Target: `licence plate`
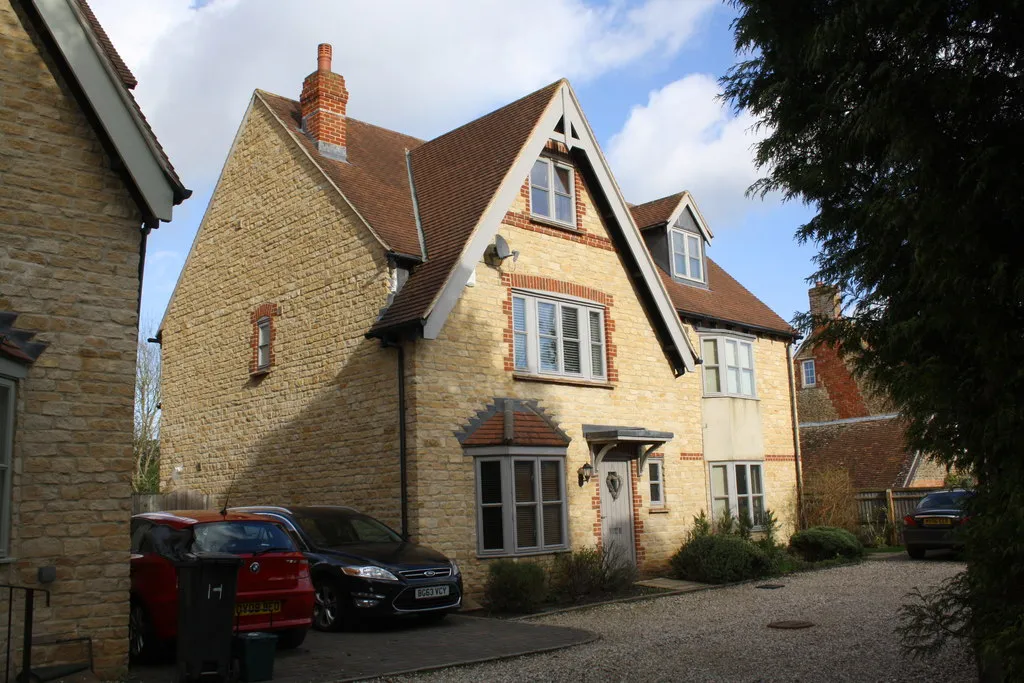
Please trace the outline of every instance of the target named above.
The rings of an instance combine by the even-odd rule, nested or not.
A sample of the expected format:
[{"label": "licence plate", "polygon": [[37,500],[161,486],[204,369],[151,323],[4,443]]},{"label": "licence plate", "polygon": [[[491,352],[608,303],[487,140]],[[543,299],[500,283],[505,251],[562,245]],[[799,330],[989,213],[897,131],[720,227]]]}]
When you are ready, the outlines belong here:
[{"label": "licence plate", "polygon": [[281,611],[282,605],[281,601],[262,601],[260,602],[249,602],[236,604],[235,609],[235,616],[241,616],[268,614],[273,614]]},{"label": "licence plate", "polygon": [[952,522],[949,518],[926,518],[922,520],[925,526],[950,526]]},{"label": "licence plate", "polygon": [[415,599],[423,599],[448,596],[450,592],[450,586],[435,586],[431,587],[415,588]]}]

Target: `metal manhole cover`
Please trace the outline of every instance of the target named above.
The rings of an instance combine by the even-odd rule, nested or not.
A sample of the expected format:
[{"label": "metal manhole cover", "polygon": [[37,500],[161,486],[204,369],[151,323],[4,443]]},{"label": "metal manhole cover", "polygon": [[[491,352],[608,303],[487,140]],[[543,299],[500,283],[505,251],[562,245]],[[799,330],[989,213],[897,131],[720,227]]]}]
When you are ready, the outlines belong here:
[{"label": "metal manhole cover", "polygon": [[814,624],[808,621],[792,620],[783,620],[769,623],[767,627],[777,629],[803,629],[812,627]]},{"label": "metal manhole cover", "polygon": [[762,585],[755,586],[760,589],[770,590],[779,589],[785,587],[783,584],[762,584]]}]

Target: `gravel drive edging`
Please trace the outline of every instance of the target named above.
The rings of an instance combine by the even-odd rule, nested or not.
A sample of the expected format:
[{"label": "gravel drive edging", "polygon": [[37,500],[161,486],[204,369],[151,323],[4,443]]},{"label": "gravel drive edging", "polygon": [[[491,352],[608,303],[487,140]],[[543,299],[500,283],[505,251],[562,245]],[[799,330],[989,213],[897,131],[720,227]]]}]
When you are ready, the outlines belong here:
[{"label": "gravel drive edging", "polygon": [[[574,683],[595,681],[888,681],[932,683],[939,680],[977,681],[973,662],[964,646],[949,647],[931,660],[909,660],[900,652],[895,632],[896,612],[912,588],[930,589],[963,569],[964,564],[937,559],[913,562],[903,558],[870,562],[796,574],[779,580],[786,586],[778,590],[761,590],[749,583],[641,601],[619,602],[597,607],[536,617],[533,623],[581,628],[600,634],[602,640],[552,653],[527,656],[385,680],[423,683],[469,681],[564,681]],[[815,626],[802,630],[767,629],[768,622],[805,619]]]}]

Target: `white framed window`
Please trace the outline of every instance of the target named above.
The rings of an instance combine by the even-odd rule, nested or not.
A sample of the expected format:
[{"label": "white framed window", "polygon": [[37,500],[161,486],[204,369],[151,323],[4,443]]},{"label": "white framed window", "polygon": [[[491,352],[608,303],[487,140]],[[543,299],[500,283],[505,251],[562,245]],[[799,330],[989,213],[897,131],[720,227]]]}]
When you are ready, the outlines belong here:
[{"label": "white framed window", "polygon": [[669,229],[670,243],[672,255],[672,273],[674,277],[691,280],[702,283],[706,282],[705,277],[701,235],[673,227]]},{"label": "white framed window", "polygon": [[663,507],[665,504],[664,483],[663,478],[663,460],[660,458],[652,458],[647,461],[650,492],[650,503],[651,507]]},{"label": "white framed window", "polygon": [[734,337],[701,337],[703,360],[702,369],[704,381],[704,396],[732,396],[750,398],[756,398],[756,387],[752,341]]},{"label": "white framed window", "polygon": [[518,372],[542,375],[552,375],[594,380],[604,380],[606,376],[606,345],[604,331],[604,308],[600,306],[518,292],[513,293],[513,334],[514,368]]},{"label": "white framed window", "polygon": [[543,156],[535,162],[530,172],[530,207],[532,215],[567,224],[575,227],[574,172],[571,166],[559,163]]},{"label": "white framed window", "polygon": [[815,362],[812,358],[811,360],[804,360],[801,365],[802,369],[802,385],[805,387],[815,386],[816,382],[816,369]]},{"label": "white framed window", "polygon": [[477,525],[478,551],[480,555],[513,555],[542,553],[567,549],[567,513],[565,485],[565,457],[502,456],[477,458],[475,463],[477,487]]},{"label": "white framed window", "polygon": [[258,338],[257,355],[257,369],[265,369],[270,366],[271,350],[271,320],[267,317],[257,321]]},{"label": "white framed window", "polygon": [[15,405],[15,393],[16,385],[14,381],[0,377],[0,558],[7,557],[9,552],[9,539],[11,519],[11,490]]},{"label": "white framed window", "polygon": [[762,463],[728,462],[730,463],[709,463],[713,520],[729,515],[737,519],[744,515],[749,516],[755,528],[763,523],[765,508]]}]

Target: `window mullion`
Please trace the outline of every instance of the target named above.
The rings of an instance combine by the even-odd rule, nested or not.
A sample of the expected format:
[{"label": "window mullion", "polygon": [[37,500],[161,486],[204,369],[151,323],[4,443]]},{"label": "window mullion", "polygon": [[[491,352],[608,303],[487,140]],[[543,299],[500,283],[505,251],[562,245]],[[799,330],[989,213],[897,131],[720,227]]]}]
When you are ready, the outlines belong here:
[{"label": "window mullion", "polygon": [[514,488],[514,470],[512,458],[502,458],[500,462],[503,471],[502,484],[502,505],[504,553],[513,555],[516,551],[516,531],[515,526],[516,522]]},{"label": "window mullion", "polygon": [[542,475],[539,458],[534,458],[532,461],[534,472],[534,489],[535,511],[535,523],[537,531],[537,545],[538,549],[543,549],[545,545],[544,531],[543,526],[543,511],[544,503],[542,494],[541,477]]}]

